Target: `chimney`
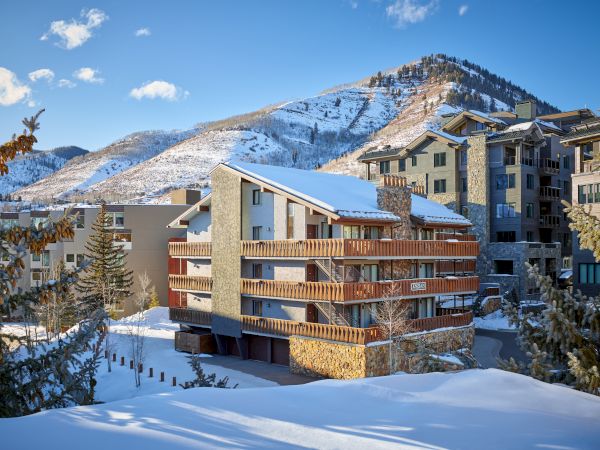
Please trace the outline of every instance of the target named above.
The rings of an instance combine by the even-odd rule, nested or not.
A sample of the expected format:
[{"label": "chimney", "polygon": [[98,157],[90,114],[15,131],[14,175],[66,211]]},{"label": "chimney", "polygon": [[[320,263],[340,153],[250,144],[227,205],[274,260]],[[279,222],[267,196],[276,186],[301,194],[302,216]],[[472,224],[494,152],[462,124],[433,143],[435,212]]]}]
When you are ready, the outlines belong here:
[{"label": "chimney", "polygon": [[392,239],[411,239],[411,226],[410,215],[412,203],[412,188],[408,186],[406,178],[394,175],[385,174],[380,177],[377,189],[377,204],[379,209],[390,212],[399,217],[401,221],[394,225]]},{"label": "chimney", "polygon": [[517,103],[515,109],[516,114],[519,119],[523,119],[525,121],[530,121],[536,118],[537,112],[537,106],[535,101],[531,100],[522,101]]},{"label": "chimney", "polygon": [[200,201],[201,197],[201,191],[197,190],[185,189],[178,189],[170,191],[171,204],[192,205]]}]

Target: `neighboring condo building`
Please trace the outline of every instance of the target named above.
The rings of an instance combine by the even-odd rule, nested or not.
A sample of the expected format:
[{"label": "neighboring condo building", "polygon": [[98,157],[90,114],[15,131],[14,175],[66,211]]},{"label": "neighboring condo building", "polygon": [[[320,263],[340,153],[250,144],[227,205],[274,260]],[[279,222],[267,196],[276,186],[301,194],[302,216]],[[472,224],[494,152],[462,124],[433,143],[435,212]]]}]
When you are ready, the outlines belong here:
[{"label": "neighboring condo building", "polygon": [[[190,206],[183,204],[157,205],[116,205],[110,204],[105,207],[111,221],[115,244],[123,247],[127,256],[127,267],[134,272],[133,293],[138,285],[138,275],[146,271],[157,291],[161,304],[167,305],[167,244],[169,239],[180,234],[175,230],[168,229],[167,226],[173,216],[185,211]],[[71,215],[78,215],[74,230],[75,234],[73,239],[47,245],[45,250],[39,255],[26,255],[23,276],[17,286],[26,291],[48,280],[57,262],[63,261],[68,269],[80,266],[84,259],[86,241],[93,232],[91,226],[95,222],[100,206],[86,206],[56,210],[38,210],[0,213],[0,225],[5,228],[15,225],[27,226],[34,225],[62,217],[68,210]],[[128,315],[134,312],[132,301],[126,301],[119,308],[119,315]]]},{"label": "neighboring condo building", "polygon": [[[219,164],[212,172],[212,192],[170,224],[173,229],[187,229],[187,237],[173,240],[169,246],[170,293],[169,298],[170,318],[195,334],[214,335],[219,352],[283,364],[299,365],[300,360],[307,357],[306,340],[319,339],[321,355],[333,357],[328,346],[343,345],[363,346],[380,338],[374,320],[375,307],[389,291],[395,301],[407,302],[416,331],[458,326],[470,327],[472,314],[461,310],[444,310],[437,305],[441,295],[460,298],[479,294],[479,279],[474,274],[479,246],[468,233],[471,223],[463,217],[413,192],[421,190],[406,185],[406,179],[396,176],[382,177],[379,186],[353,177],[246,163]],[[326,376],[341,376],[325,371]]]},{"label": "neighboring condo building", "polygon": [[[586,211],[600,218],[600,118],[595,118],[573,127],[570,132],[563,137],[561,141],[565,146],[572,146],[574,150],[575,163],[572,178],[573,189],[571,203],[584,205]],[[600,291],[600,263],[596,261],[591,251],[580,249],[577,238],[578,233],[574,232],[573,269],[573,277],[574,291],[580,289],[585,295],[597,295]]]},{"label": "neighboring condo building", "polygon": [[560,201],[572,198],[571,174],[575,165],[573,152],[561,144],[561,139],[572,125],[594,116],[588,109],[537,117],[535,103],[527,101],[517,104],[515,113],[505,111],[488,114],[477,111],[464,111],[443,118],[443,124],[439,130],[428,130],[403,148],[368,149],[359,159],[365,164],[367,180],[377,181],[381,174],[394,174],[406,177],[409,182],[425,185],[427,197],[448,207],[470,219],[481,246],[481,254],[478,264],[478,273],[483,281],[500,283],[504,291],[515,289],[521,300],[538,300],[540,291],[528,277],[525,263],[537,264],[541,273],[557,279],[563,266],[570,264],[572,249],[572,236]]}]

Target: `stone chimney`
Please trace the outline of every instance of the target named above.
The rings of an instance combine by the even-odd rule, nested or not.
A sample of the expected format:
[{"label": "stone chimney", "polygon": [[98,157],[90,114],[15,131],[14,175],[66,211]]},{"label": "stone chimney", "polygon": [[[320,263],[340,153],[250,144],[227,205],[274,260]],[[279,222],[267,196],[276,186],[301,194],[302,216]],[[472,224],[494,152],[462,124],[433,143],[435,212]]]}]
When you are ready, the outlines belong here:
[{"label": "stone chimney", "polygon": [[391,238],[396,239],[411,239],[412,235],[410,217],[412,202],[411,196],[412,192],[412,187],[408,186],[406,178],[394,175],[385,174],[380,176],[379,183],[377,190],[377,204],[379,209],[390,212],[399,217],[402,220],[394,225]]},{"label": "stone chimney", "polygon": [[516,114],[518,118],[526,121],[530,121],[536,118],[537,112],[537,106],[535,101],[531,100],[526,100],[517,103],[515,109]]}]

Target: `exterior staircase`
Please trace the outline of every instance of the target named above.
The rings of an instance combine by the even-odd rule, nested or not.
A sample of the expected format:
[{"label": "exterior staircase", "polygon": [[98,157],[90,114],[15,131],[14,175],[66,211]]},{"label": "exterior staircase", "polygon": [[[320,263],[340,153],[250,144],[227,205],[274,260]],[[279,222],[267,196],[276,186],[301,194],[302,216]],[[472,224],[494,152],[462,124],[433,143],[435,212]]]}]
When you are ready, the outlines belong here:
[{"label": "exterior staircase", "polygon": [[351,325],[342,311],[343,311],[343,306],[338,306],[330,302],[329,303],[319,302],[314,302],[314,304],[317,309],[323,316],[327,318],[329,324],[341,326],[351,326]]}]

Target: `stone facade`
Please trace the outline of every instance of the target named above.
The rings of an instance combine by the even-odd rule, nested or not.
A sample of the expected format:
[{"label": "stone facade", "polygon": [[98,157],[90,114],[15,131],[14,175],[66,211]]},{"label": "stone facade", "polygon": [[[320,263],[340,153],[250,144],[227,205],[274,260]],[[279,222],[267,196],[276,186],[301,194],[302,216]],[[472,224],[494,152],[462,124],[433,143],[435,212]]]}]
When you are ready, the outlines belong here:
[{"label": "stone facade", "polygon": [[[412,192],[412,188],[406,185],[406,179],[402,177],[392,176],[385,176],[380,178],[380,186],[377,187],[377,204],[380,209],[391,212],[400,218],[400,222],[394,225],[391,238],[396,239],[405,239],[407,240],[412,238],[412,231],[410,214],[411,210],[412,202],[411,196]],[[386,182],[391,179],[390,185]]]},{"label": "stone facade", "polygon": [[500,309],[502,305],[502,301],[501,297],[489,297],[482,303],[481,308],[481,315],[484,316],[496,311]]},{"label": "stone facade", "polygon": [[428,199],[434,201],[443,205],[457,213],[461,214],[460,207],[460,198],[459,193],[455,191],[443,193],[432,193],[430,192],[427,196]]},{"label": "stone facade", "polygon": [[213,283],[212,294],[212,330],[214,334],[241,338],[240,313],[240,303],[241,295],[240,284],[241,262],[240,254],[241,216],[239,209],[232,205],[240,205],[241,191],[241,181],[240,177],[219,166],[212,174],[212,226],[217,232],[212,233],[212,255],[211,267]]},{"label": "stone facade", "polygon": [[469,146],[468,151],[467,180],[468,192],[466,206],[468,210],[468,219],[472,222],[473,226],[471,230],[478,238],[480,245],[480,255],[477,261],[478,272],[484,274],[489,272],[489,263],[486,257],[487,251],[487,245],[490,241],[490,213],[488,201],[490,189],[489,172],[489,156],[486,145],[486,136],[477,136],[469,137],[467,141]]},{"label": "stone facade", "polygon": [[[389,345],[383,342],[364,345],[349,344],[299,336],[291,336],[290,341],[290,372],[315,377],[322,377],[340,379],[350,379],[385,375],[389,374]],[[410,372],[418,361],[417,347],[421,344],[436,353],[442,353],[454,351],[461,349],[471,349],[475,333],[472,326],[415,334],[407,336],[396,343],[392,346],[394,366],[394,371],[405,371]],[[458,370],[463,367],[447,364],[447,370]]]}]

